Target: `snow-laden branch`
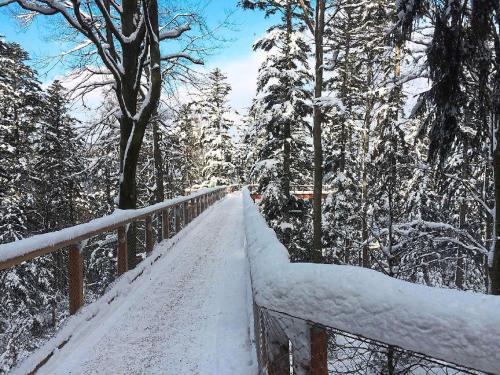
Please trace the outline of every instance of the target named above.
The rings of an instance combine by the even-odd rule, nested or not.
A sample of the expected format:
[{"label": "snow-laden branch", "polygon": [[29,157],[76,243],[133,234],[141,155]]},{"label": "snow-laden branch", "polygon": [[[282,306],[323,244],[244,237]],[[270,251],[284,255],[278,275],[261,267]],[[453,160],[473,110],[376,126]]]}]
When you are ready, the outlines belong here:
[{"label": "snow-laden branch", "polygon": [[174,53],[161,56],[161,60],[164,61],[174,60],[185,59],[190,61],[195,64],[202,65],[204,64],[203,60],[199,59],[196,58],[187,53],[181,52],[179,53]]},{"label": "snow-laden branch", "polygon": [[178,27],[168,30],[160,32],[159,38],[160,40],[161,41],[169,39],[174,39],[179,37],[184,33],[192,29],[189,23],[186,23]]},{"label": "snow-laden branch", "polygon": [[0,7],[8,5],[14,3],[18,3],[23,9],[36,12],[41,14],[48,15],[53,15],[59,12],[58,10],[53,8],[49,6],[45,6],[37,4],[33,2],[22,1],[16,0],[2,0],[4,1],[0,1]]}]

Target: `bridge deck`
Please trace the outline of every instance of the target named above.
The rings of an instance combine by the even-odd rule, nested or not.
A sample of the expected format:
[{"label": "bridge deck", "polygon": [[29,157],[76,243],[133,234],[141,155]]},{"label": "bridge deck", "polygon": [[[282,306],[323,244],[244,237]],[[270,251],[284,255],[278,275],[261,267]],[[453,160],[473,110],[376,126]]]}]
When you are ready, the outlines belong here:
[{"label": "bridge deck", "polygon": [[39,374],[243,374],[255,373],[256,364],[253,356],[249,334],[250,328],[251,300],[247,262],[243,243],[244,237],[241,193],[235,193],[217,204],[198,218],[186,229],[187,233],[170,249],[165,248],[166,254],[152,266],[150,272],[131,285],[132,290],[102,317],[83,324],[72,336],[71,340],[40,369]]}]

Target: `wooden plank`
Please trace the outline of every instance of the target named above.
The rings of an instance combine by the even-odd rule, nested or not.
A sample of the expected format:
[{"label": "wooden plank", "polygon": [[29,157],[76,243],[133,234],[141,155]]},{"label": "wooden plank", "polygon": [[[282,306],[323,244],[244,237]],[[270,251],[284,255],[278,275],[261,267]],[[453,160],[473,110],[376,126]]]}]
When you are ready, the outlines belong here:
[{"label": "wooden plank", "polygon": [[77,244],[72,244],[69,249],[69,267],[68,271],[69,283],[69,309],[71,315],[75,314],[84,304],[83,287],[83,257],[80,251],[80,246]]},{"label": "wooden plank", "polygon": [[163,240],[168,240],[169,238],[170,220],[169,209],[166,209],[162,211],[162,236]]},{"label": "wooden plank", "polygon": [[154,245],[153,232],[152,217],[151,215],[146,217],[145,222],[145,247],[146,253],[148,253],[152,252]]},{"label": "wooden plank", "polygon": [[119,276],[128,271],[127,251],[127,231],[125,226],[123,226],[118,228],[118,238],[117,261],[117,272],[118,276]]},{"label": "wooden plank", "polygon": [[314,326],[310,329],[311,345],[311,368],[310,375],[328,375],[327,350],[328,337],[327,333],[325,329],[319,326]]}]

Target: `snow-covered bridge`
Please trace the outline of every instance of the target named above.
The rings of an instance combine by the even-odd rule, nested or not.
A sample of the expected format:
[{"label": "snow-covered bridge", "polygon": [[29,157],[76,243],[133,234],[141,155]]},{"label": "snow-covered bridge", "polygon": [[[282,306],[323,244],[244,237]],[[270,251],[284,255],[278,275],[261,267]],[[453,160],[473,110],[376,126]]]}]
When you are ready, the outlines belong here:
[{"label": "snow-covered bridge", "polygon": [[[309,264],[289,264],[287,252],[267,225],[253,203],[247,189],[226,195],[226,189],[212,189],[132,212],[122,212],[62,231],[0,246],[0,268],[4,268],[72,244],[70,268],[72,316],[55,336],[16,368],[13,373],[63,374],[290,374],[292,368],[294,374],[361,374],[372,373],[399,374],[500,373],[500,299],[496,297],[420,286],[395,280],[376,272],[355,267]],[[83,282],[81,272],[82,241],[104,230],[117,230],[120,239],[118,257],[126,255],[126,226],[133,220],[145,220],[148,257],[133,270],[126,272],[125,259],[119,259],[119,279],[99,301],[82,307]],[[153,248],[152,215],[161,216],[167,225],[162,232],[163,240]]]}]

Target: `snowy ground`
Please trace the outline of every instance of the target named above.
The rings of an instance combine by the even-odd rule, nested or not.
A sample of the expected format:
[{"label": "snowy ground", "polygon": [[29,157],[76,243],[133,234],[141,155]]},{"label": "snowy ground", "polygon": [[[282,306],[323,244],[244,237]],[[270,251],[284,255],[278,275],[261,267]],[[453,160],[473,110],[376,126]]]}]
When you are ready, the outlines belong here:
[{"label": "snowy ground", "polygon": [[251,301],[247,260],[245,255],[242,204],[241,193],[235,193],[219,203],[193,222],[187,229],[187,233],[139,280],[131,285],[132,290],[100,317],[84,323],[72,335],[71,340],[42,367],[38,374],[201,374],[216,375],[233,374],[248,375],[256,373],[256,363],[250,337]]}]

